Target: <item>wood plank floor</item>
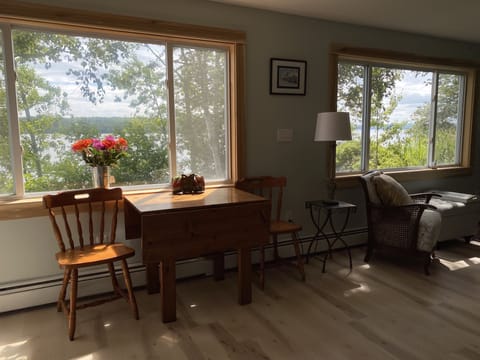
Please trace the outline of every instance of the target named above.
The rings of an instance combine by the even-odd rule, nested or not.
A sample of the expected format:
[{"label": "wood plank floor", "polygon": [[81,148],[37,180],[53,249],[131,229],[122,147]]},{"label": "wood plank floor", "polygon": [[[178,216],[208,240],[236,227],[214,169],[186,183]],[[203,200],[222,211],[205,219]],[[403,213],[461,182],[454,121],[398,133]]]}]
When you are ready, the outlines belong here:
[{"label": "wood plank floor", "polygon": [[287,359],[392,359],[411,360],[440,359],[471,360],[480,358],[480,242],[465,243],[457,241],[445,245],[436,253],[439,258],[431,267],[431,277],[423,274],[421,261],[406,261],[398,257],[376,254],[368,266],[362,262],[365,248],[353,248],[354,269],[349,273],[346,252],[336,252],[327,264],[327,273],[321,273],[322,263],[314,258],[306,267],[307,282],[301,282],[297,271],[290,267],[271,268],[267,270],[265,292],[254,286],[252,304],[244,306],[237,305],[236,272],[228,273],[224,281],[214,282],[211,278],[182,281],[177,284],[177,303],[178,321],[164,325],[159,315],[159,295],[147,295],[144,289],[136,291],[141,320],[135,321],[124,302],[120,301],[80,311],[77,315],[77,332],[75,342],[68,341],[65,318],[52,306],[0,315],[0,359],[169,359],[230,359],[234,360]]}]

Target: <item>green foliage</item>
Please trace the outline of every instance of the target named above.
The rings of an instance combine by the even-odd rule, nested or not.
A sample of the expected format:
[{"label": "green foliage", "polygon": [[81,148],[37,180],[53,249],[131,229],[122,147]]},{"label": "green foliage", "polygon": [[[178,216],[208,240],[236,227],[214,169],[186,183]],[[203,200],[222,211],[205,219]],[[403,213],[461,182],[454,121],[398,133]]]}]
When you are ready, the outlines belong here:
[{"label": "green foliage", "polygon": [[361,145],[360,141],[356,140],[346,141],[338,144],[336,151],[336,172],[349,172],[360,171],[361,167]]},{"label": "green foliage", "polygon": [[117,183],[128,185],[136,185],[158,183],[166,183],[170,181],[168,158],[168,139],[166,133],[161,130],[166,128],[166,119],[156,118],[134,118],[123,129],[119,129],[118,133],[129,140],[129,156],[121,160],[121,169],[113,169],[112,173],[115,177]]}]

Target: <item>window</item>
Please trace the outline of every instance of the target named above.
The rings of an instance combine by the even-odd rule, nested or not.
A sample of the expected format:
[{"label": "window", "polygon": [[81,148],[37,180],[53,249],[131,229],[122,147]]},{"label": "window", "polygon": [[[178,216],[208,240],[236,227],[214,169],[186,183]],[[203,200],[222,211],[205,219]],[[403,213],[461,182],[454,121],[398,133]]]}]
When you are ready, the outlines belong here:
[{"label": "window", "polygon": [[[129,144],[128,157],[122,159],[119,167],[112,170],[116,186],[140,188],[166,187],[175,174],[194,172],[203,175],[208,183],[232,183],[237,175],[236,125],[238,121],[235,108],[237,92],[235,78],[237,67],[235,60],[235,42],[182,38],[148,34],[148,36],[132,32],[70,27],[63,29],[59,25],[48,27],[9,21],[1,25],[3,30],[2,44],[13,44],[0,48],[0,159],[0,195],[20,195],[89,187],[92,183],[91,169],[83,163],[81,157],[71,151],[71,144],[80,138],[97,137],[112,134],[126,138]],[[15,148],[15,141],[22,145]]]},{"label": "window", "polygon": [[470,143],[471,110],[467,110],[473,95],[472,85],[474,77],[470,69],[458,67],[390,59],[340,54],[337,58],[337,74],[336,101],[337,111],[345,111],[350,113],[352,132],[352,141],[338,142],[336,156],[337,174],[353,174],[375,169],[394,171],[404,171],[424,169],[436,169],[468,166],[469,150],[464,146]]}]

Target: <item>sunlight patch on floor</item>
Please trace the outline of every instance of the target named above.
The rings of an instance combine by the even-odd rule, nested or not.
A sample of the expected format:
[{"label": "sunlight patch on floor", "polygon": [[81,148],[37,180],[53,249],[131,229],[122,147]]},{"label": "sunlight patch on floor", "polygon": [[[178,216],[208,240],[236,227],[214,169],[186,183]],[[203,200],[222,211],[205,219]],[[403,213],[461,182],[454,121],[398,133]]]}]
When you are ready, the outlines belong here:
[{"label": "sunlight patch on floor", "polygon": [[455,261],[454,262],[443,259],[440,259],[440,263],[445,266],[451,271],[454,271],[466,268],[470,266],[467,262],[463,260]]},{"label": "sunlight patch on floor", "polygon": [[371,288],[366,284],[358,284],[359,286],[355,288],[345,291],[344,294],[345,297],[349,297],[358,293],[367,293],[371,292]]},{"label": "sunlight patch on floor", "polygon": [[[24,355],[20,355],[18,352],[20,350],[19,347],[28,343],[28,339],[27,339],[20,341],[3,345],[0,345],[0,360],[14,359],[17,360],[26,360],[29,358],[28,357]],[[12,354],[12,352],[16,352],[15,354]]]},{"label": "sunlight patch on floor", "polygon": [[476,264],[480,264],[480,258],[478,257],[474,257],[467,259],[472,262],[472,263],[476,265]]},{"label": "sunlight patch on floor", "polygon": [[174,336],[166,334],[164,335],[162,335],[161,338],[162,342],[170,346],[173,346],[177,344],[178,343],[178,339]]},{"label": "sunlight patch on floor", "polygon": [[93,360],[94,358],[93,354],[89,354],[87,355],[83,355],[80,357],[73,359],[76,360]]}]

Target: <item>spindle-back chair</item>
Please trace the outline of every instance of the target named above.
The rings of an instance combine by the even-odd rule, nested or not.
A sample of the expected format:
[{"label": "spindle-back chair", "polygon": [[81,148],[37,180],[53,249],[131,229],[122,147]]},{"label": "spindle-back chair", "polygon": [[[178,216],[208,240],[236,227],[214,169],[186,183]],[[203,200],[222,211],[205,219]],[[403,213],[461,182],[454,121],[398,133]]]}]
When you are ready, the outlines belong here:
[{"label": "spindle-back chair", "polygon": [[[273,259],[274,263],[281,259],[278,252],[278,235],[283,234],[291,234],[296,257],[296,266],[300,273],[301,279],[305,281],[305,274],[298,233],[303,227],[290,221],[285,221],[281,219],[282,211],[283,194],[287,181],[286,177],[258,176],[260,177],[250,177],[241,179],[236,182],[236,188],[270,199],[272,218],[270,224],[270,232],[273,242]],[[263,244],[260,248],[260,286],[263,290],[265,282],[265,250]]]},{"label": "spindle-back chair", "polygon": [[[64,269],[63,283],[57,300],[57,311],[64,311],[68,318],[68,332],[70,340],[74,339],[76,324],[76,310],[91,306],[101,304],[122,297],[129,303],[135,319],[139,317],[128,266],[126,259],[135,255],[135,250],[120,243],[115,243],[119,203],[122,199],[122,192],[120,188],[109,189],[97,188],[62,192],[55,195],[44,195],[43,200],[44,204],[47,209],[57,243],[60,249],[56,256],[59,266]],[[82,304],[77,304],[78,273],[79,269],[93,266],[107,264],[114,291],[114,295],[105,299],[101,299]],[[120,287],[116,277],[114,265],[117,261],[121,263],[125,285],[127,293]],[[67,290],[70,284],[70,297],[68,305],[65,299]]]}]

